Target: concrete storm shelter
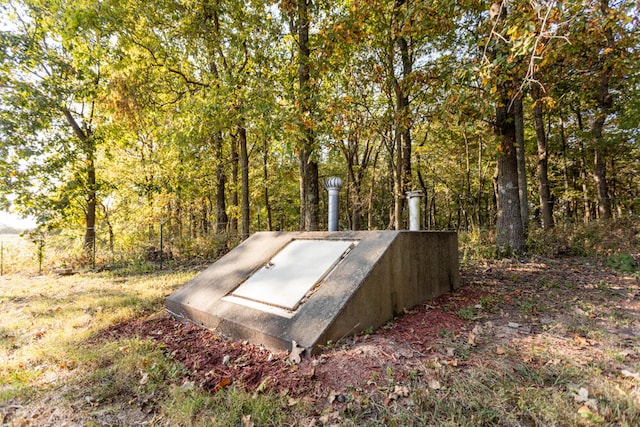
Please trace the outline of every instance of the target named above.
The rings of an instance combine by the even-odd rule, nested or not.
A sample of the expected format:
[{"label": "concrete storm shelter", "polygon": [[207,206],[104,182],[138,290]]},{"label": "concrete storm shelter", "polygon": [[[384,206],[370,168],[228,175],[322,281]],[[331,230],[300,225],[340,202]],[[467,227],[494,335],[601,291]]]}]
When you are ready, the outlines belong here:
[{"label": "concrete storm shelter", "polygon": [[167,309],[176,318],[193,322],[235,339],[246,340],[276,350],[292,350],[292,340],[312,354],[320,346],[383,324],[407,309],[455,289],[459,284],[457,234],[453,232],[407,231],[337,231],[333,232],[258,232],[239,245],[169,297],[166,302]]}]

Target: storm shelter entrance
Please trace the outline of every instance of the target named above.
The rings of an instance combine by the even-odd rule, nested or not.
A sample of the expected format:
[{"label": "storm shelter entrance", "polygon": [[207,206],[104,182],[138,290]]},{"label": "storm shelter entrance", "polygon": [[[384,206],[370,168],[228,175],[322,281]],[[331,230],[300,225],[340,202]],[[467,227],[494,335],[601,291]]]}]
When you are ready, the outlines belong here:
[{"label": "storm shelter entrance", "polygon": [[312,354],[320,346],[383,324],[407,309],[455,289],[459,282],[457,236],[455,232],[409,231],[280,232],[257,232],[167,298],[166,305],[168,312],[178,319],[192,322],[234,339],[245,340],[276,350],[291,350],[294,341]]}]

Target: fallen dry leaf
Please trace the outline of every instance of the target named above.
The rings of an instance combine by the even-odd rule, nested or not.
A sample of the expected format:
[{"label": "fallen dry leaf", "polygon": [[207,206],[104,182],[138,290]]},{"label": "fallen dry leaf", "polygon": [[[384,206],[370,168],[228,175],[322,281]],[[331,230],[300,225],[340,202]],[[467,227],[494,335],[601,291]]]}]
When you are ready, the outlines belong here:
[{"label": "fallen dry leaf", "polygon": [[471,346],[475,346],[476,344],[476,336],[473,332],[469,332],[467,338],[468,344]]},{"label": "fallen dry leaf", "polygon": [[577,412],[582,415],[584,416],[591,413],[591,411],[587,405],[582,405],[578,410]]},{"label": "fallen dry leaf", "polygon": [[243,427],[254,427],[255,425],[254,421],[251,420],[251,416],[250,414],[248,415],[242,415],[241,420],[243,424]]},{"label": "fallen dry leaf", "polygon": [[297,343],[294,339],[292,342],[292,349],[288,357],[288,360],[293,364],[299,364],[301,361],[301,354],[305,351],[305,347],[298,347]]},{"label": "fallen dry leaf", "polygon": [[193,381],[185,380],[181,386],[180,387],[181,390],[185,391],[194,389],[195,385],[195,384]]},{"label": "fallen dry leaf", "polygon": [[267,376],[260,384],[257,388],[255,392],[258,393],[264,392],[269,386],[271,381],[272,381],[272,377],[271,376]]},{"label": "fallen dry leaf", "polygon": [[430,379],[428,382],[429,389],[430,388],[435,390],[439,390],[441,389],[441,385],[439,381],[435,379]]},{"label": "fallen dry leaf", "polygon": [[401,385],[395,385],[394,390],[391,394],[395,396],[396,398],[401,397],[407,397],[409,394],[409,389],[407,386]]},{"label": "fallen dry leaf", "polygon": [[141,378],[139,381],[139,385],[143,385],[147,384],[148,380],[148,373],[144,372],[141,372]]},{"label": "fallen dry leaf", "polygon": [[222,364],[228,367],[232,366],[231,365],[230,360],[230,356],[228,355],[224,355],[222,362]]},{"label": "fallen dry leaf", "polygon": [[574,340],[579,347],[587,347],[589,344],[588,340],[585,338],[578,335],[574,335]]},{"label": "fallen dry leaf", "polygon": [[580,416],[587,419],[588,420],[595,423],[600,424],[604,422],[604,420],[599,414],[597,410],[593,410],[586,405],[582,405],[577,411]]},{"label": "fallen dry leaf", "polygon": [[300,401],[300,399],[290,397],[288,400],[288,404],[286,404],[290,407],[297,405]]},{"label": "fallen dry leaf", "polygon": [[328,424],[332,422],[340,421],[341,417],[340,416],[339,411],[335,411],[328,414],[326,414],[320,417],[319,418],[320,423],[324,424]]},{"label": "fallen dry leaf", "polygon": [[227,386],[231,383],[230,379],[226,377],[225,377],[212,389],[212,393],[213,391],[214,393]]},{"label": "fallen dry leaf", "polygon": [[573,394],[575,401],[579,403],[583,403],[586,404],[582,406],[585,406],[591,407],[593,408],[597,408],[597,403],[596,399],[590,398],[589,397],[589,391],[585,387],[581,387],[578,391],[578,392]]},{"label": "fallen dry leaf", "polygon": [[635,378],[635,379],[640,381],[640,373],[632,372],[626,369],[622,369],[624,370],[621,370],[621,374],[625,377],[630,377]]}]

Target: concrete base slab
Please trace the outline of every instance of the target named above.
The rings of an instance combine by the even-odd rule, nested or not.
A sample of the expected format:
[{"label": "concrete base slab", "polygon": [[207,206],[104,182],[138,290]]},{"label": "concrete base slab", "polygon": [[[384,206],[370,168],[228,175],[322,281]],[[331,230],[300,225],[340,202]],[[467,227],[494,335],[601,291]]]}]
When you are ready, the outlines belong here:
[{"label": "concrete base slab", "polygon": [[[291,350],[292,341],[312,352],[322,345],[385,323],[404,310],[457,288],[459,282],[457,234],[453,232],[403,231],[339,232],[262,232],[254,234],[169,297],[166,302],[167,310],[174,316],[215,330],[234,339],[245,340],[276,350]],[[269,269],[289,263],[287,273],[268,276]],[[288,247],[302,259],[282,257]],[[302,282],[295,282],[309,270],[315,271]]]}]

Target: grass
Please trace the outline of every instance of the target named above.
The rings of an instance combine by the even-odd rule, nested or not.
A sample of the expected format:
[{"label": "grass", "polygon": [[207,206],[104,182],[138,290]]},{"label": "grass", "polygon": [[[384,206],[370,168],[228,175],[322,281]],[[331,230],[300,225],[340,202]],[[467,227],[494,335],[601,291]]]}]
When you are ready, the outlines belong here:
[{"label": "grass", "polygon": [[257,398],[246,392],[231,388],[224,393],[219,393],[212,395],[191,387],[175,387],[162,405],[163,421],[170,425],[181,426],[221,426],[246,425],[252,423],[263,426],[281,426],[291,422],[291,416],[280,409],[288,405],[282,396],[274,395],[262,395]]},{"label": "grass", "polygon": [[[279,408],[287,405],[281,396],[265,395],[255,399],[252,394],[230,387],[226,393],[210,394],[182,382],[186,373],[185,368],[152,342],[138,339],[109,340],[97,344],[90,339],[95,333],[126,319],[156,315],[161,312],[167,295],[193,277],[193,272],[165,273],[131,275],[126,277],[109,273],[85,273],[67,277],[11,275],[0,277],[0,303],[4,310],[0,322],[0,418],[8,421],[12,417],[7,408],[33,404],[35,412],[63,414],[69,420],[86,425],[127,425],[145,422],[164,425],[216,425],[223,426],[236,425],[243,420],[259,425],[283,425],[284,417]],[[28,423],[27,419],[13,418],[15,424]]]},{"label": "grass", "polygon": [[34,272],[38,272],[38,264],[36,256],[36,250],[35,245],[17,234],[0,234],[0,243],[1,253],[0,262],[3,275],[26,271],[28,269]]},{"label": "grass", "polygon": [[[0,303],[3,308],[3,315],[0,319],[0,374],[0,401],[5,402],[20,398],[33,398],[43,390],[54,388],[67,382],[70,377],[76,382],[94,384],[96,376],[107,379],[119,363],[126,363],[125,371],[131,369],[132,359],[122,357],[127,348],[139,349],[133,353],[148,352],[151,358],[160,358],[142,343],[91,345],[86,341],[90,336],[100,330],[125,319],[148,315],[161,309],[165,297],[173,290],[191,278],[193,273],[181,273],[130,276],[125,281],[106,273],[88,273],[65,277],[47,276],[28,277],[19,275],[3,276],[0,280]],[[127,382],[126,376],[119,373],[115,377]]]},{"label": "grass", "polygon": [[[533,276],[525,264],[491,264],[491,270],[505,282],[454,312],[466,324],[464,332],[443,330],[432,346],[436,356],[412,367],[409,376],[391,368],[369,388],[352,387],[341,392],[341,404],[329,403],[323,394],[294,400],[282,393],[246,391],[231,385],[215,393],[206,392],[189,380],[187,369],[156,343],[135,337],[94,340],[93,335],[124,320],[161,314],[166,296],[194,276],[195,272],[144,272],[140,269],[124,272],[85,272],[71,276],[37,275],[31,267],[28,274],[19,274],[11,269],[0,280],[0,419],[7,425],[69,424],[74,425],[253,426],[308,425],[385,426],[435,425],[448,426],[559,425],[601,426],[608,425],[632,426],[640,424],[640,339],[618,334],[628,330],[637,332],[638,285],[632,247],[626,246],[621,256],[614,256],[606,240],[594,228],[571,239],[581,257],[598,251],[587,242],[595,242],[603,248],[603,263],[616,271],[607,279],[590,281],[580,275],[556,275],[546,267]],[[536,333],[510,324],[537,324]],[[326,348],[327,354],[341,349]]]}]

